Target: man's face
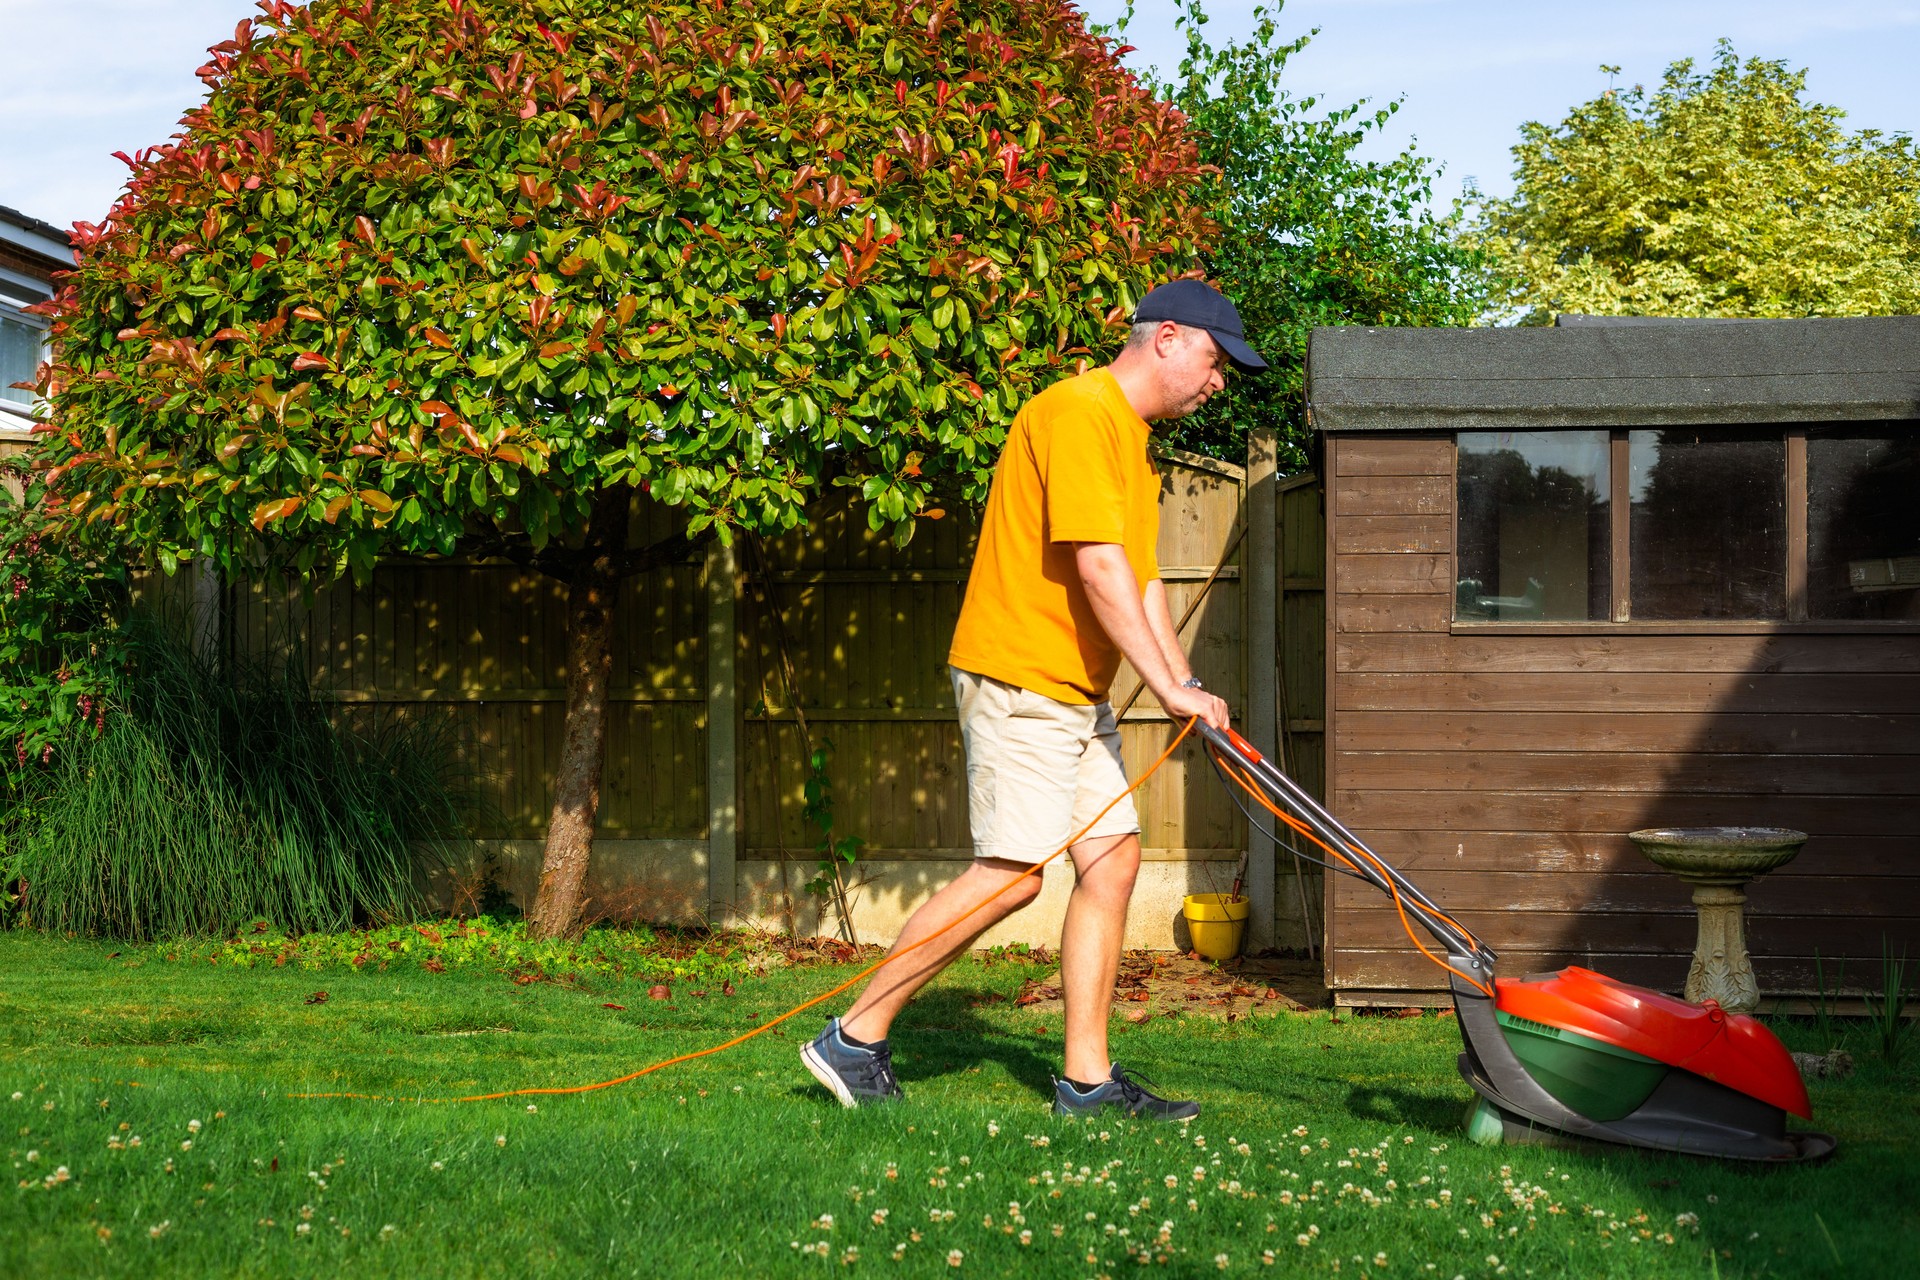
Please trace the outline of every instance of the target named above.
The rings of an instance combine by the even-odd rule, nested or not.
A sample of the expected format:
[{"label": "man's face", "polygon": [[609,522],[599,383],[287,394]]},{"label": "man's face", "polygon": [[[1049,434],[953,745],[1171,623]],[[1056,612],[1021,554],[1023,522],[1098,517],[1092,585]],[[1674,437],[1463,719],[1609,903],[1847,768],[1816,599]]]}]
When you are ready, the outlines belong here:
[{"label": "man's face", "polygon": [[1229,357],[1206,330],[1179,326],[1161,364],[1167,408],[1165,418],[1180,418],[1197,410],[1213,395],[1224,389]]}]

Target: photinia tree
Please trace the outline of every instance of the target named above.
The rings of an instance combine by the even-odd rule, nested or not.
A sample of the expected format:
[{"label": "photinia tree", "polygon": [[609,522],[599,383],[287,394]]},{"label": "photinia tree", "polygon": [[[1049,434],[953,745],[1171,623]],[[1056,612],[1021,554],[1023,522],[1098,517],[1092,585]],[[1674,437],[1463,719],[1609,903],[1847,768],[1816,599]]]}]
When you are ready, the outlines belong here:
[{"label": "photinia tree", "polygon": [[[1143,288],[1187,268],[1209,224],[1190,195],[1201,167],[1181,115],[1144,91],[1066,0],[325,0],[304,7],[266,0],[200,70],[209,92],[172,141],[128,158],[133,177],[104,224],[77,226],[78,266],[54,303],[53,417],[40,453],[54,508],[83,530],[172,570],[185,559],[363,577],[383,554],[505,556],[567,583],[567,726],[533,924],[548,936],[573,927],[597,810],[615,588],[622,578],[687,556],[699,539],[792,528],[827,488],[857,487],[872,525],[902,540],[944,500],[981,498],[1012,414],[1031,393],[1110,341]],[[643,546],[629,540],[629,514],[639,493],[686,509],[683,534]]]}]

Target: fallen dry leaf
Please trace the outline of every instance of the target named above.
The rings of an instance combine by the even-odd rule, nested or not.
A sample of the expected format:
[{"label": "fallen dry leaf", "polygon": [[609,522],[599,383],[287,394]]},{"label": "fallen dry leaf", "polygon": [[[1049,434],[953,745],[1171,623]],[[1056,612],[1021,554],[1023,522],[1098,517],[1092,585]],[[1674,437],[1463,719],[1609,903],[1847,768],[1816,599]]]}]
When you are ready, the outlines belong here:
[{"label": "fallen dry leaf", "polygon": [[648,994],[651,999],[658,1000],[670,1000],[671,993],[670,988],[664,984],[656,984],[650,988]]}]

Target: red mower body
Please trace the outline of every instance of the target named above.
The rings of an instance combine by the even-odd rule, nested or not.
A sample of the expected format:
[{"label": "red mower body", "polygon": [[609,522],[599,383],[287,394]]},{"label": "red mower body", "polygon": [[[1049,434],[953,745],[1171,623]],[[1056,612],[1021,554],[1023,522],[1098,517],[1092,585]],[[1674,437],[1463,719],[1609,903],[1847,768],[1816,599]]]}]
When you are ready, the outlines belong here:
[{"label": "red mower body", "polygon": [[1495,1008],[1510,1015],[1574,1032],[1698,1075],[1802,1118],[1811,1118],[1811,1107],[1803,1079],[1784,1046],[1765,1026],[1750,1017],[1727,1013],[1711,1000],[1696,1005],[1647,989],[1631,986],[1576,965],[1539,980],[1496,979]]}]

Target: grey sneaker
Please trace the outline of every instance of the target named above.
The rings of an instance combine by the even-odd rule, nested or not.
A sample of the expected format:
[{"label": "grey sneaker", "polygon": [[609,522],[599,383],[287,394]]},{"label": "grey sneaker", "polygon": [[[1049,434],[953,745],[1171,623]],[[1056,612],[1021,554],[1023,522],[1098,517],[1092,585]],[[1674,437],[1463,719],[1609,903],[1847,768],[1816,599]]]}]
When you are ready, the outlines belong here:
[{"label": "grey sneaker", "polygon": [[1055,1115],[1074,1116],[1093,1115],[1110,1106],[1119,1107],[1131,1116],[1180,1121],[1198,1118],[1200,1105],[1193,1101],[1181,1101],[1160,1097],[1144,1087],[1152,1082],[1115,1064],[1109,1078],[1090,1093],[1081,1093],[1063,1080],[1056,1079]]},{"label": "grey sneaker", "polygon": [[872,1047],[858,1047],[848,1043],[841,1033],[838,1018],[833,1018],[822,1033],[799,1051],[803,1062],[818,1081],[832,1092],[845,1107],[901,1100],[904,1095],[892,1071],[890,1046],[884,1041]]}]

